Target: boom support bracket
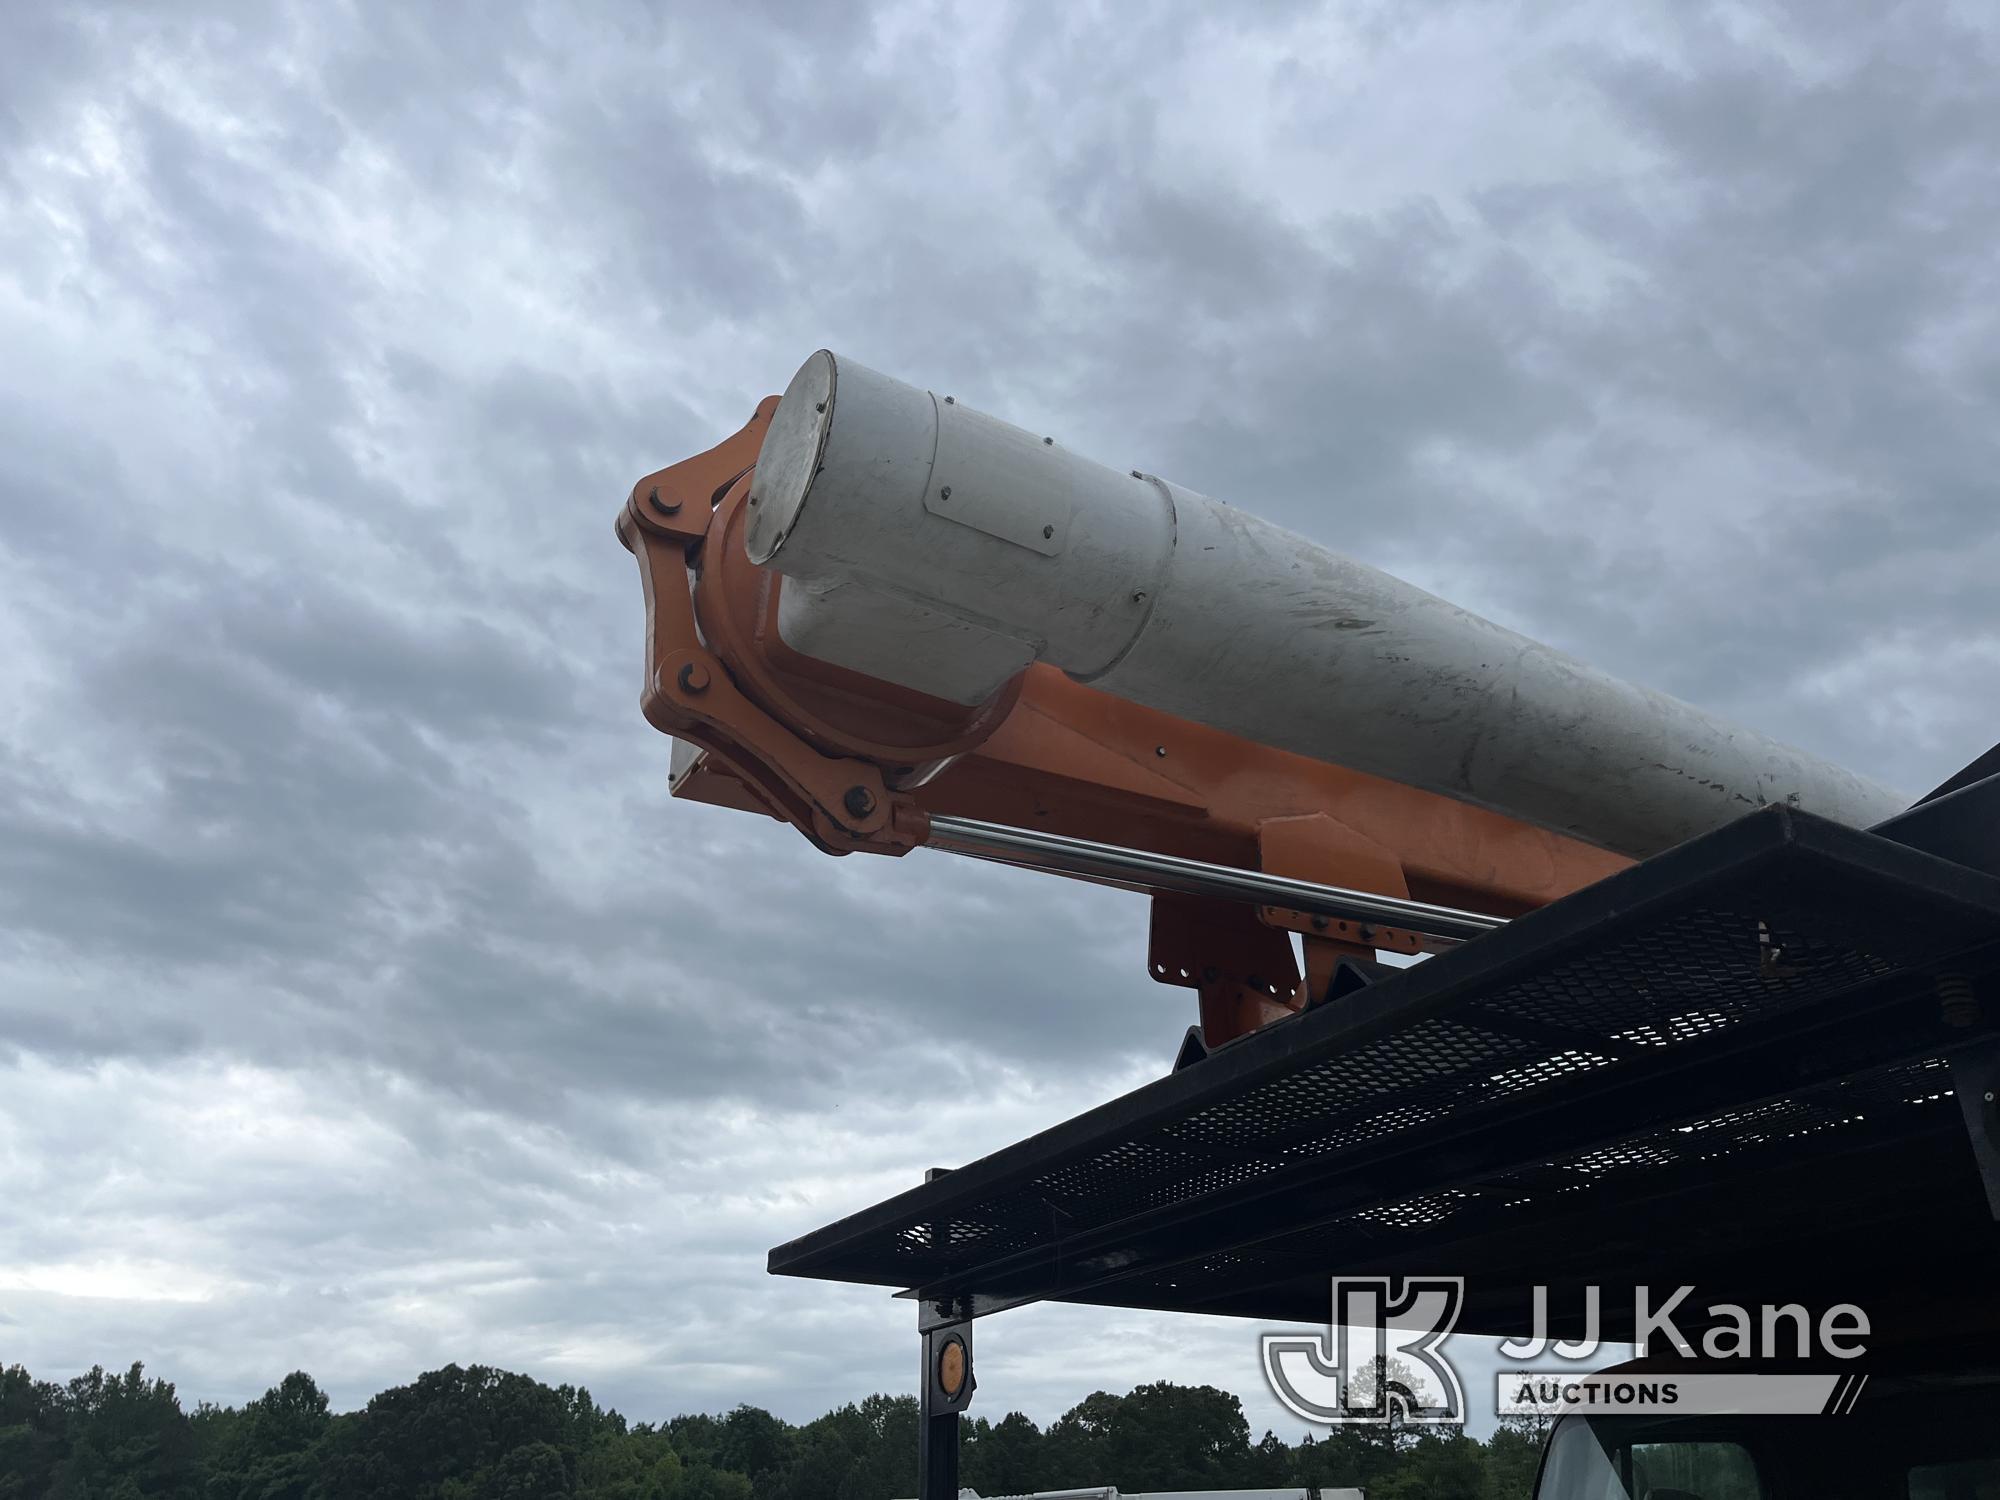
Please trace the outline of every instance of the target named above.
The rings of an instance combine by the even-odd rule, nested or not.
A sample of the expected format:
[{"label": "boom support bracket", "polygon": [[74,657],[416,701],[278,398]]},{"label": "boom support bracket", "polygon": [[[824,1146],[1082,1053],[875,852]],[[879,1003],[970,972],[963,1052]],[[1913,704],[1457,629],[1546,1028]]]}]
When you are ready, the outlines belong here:
[{"label": "boom support bracket", "polygon": [[694,581],[704,565],[703,551],[717,507],[744,498],[759,447],[778,401],[773,396],[760,403],[749,424],[716,447],[645,477],[634,486],[616,525],[619,539],[638,559],[646,606],[646,654],[641,711],[654,728],[705,749],[775,815],[791,823],[826,852],[903,853],[924,841],[928,818],[912,799],[887,787],[880,767],[866,760],[825,755],[747,696],[703,636],[694,603]]}]

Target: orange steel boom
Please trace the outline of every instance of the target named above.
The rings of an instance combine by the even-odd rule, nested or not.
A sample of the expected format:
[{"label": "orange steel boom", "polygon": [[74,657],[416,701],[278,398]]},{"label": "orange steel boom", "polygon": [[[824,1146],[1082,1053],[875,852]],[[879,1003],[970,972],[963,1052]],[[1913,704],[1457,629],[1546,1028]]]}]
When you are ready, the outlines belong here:
[{"label": "orange steel boom", "polygon": [[[658,729],[706,753],[675,766],[674,796],[766,814],[790,823],[826,852],[900,854],[925,842],[932,815],[972,818],[1511,918],[1558,898],[1629,864],[1626,858],[1463,802],[1270,747],[1098,692],[1045,665],[1031,665],[978,705],[953,704],[797,653],[780,639],[776,614],[784,577],[751,563],[742,537],[754,505],[749,480],[779,398],[770,397],[722,444],[640,479],[618,519],[618,537],[638,558],[648,611],[642,713]],[[1197,989],[1203,1039],[1210,1048],[1328,997],[1340,959],[1425,947],[1419,934],[1290,910],[1154,891],[1148,969],[1157,981]],[[1303,973],[1290,941],[1300,935]]]}]

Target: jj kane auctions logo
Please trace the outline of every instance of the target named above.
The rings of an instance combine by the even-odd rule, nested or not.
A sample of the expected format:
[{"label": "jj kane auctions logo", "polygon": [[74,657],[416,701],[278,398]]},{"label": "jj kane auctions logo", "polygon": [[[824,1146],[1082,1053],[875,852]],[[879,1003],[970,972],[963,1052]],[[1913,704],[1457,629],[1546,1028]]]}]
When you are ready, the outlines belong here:
[{"label": "jj kane auctions logo", "polygon": [[[1865,1352],[1862,1342],[1870,1333],[1867,1315],[1851,1303],[1831,1306],[1816,1316],[1800,1304],[1695,1304],[1692,1285],[1658,1296],[1648,1287],[1633,1289],[1633,1352],[1642,1359],[1664,1347],[1698,1364],[1663,1375],[1579,1374],[1574,1365],[1601,1353],[1602,1289],[1583,1288],[1583,1337],[1561,1342],[1550,1337],[1548,1288],[1534,1288],[1532,1333],[1497,1346],[1503,1365],[1496,1383],[1496,1414],[1592,1410],[1772,1413],[1837,1412],[1851,1409],[1866,1379],[1848,1363],[1825,1370],[1756,1371],[1740,1368],[1748,1361],[1852,1361]],[[1262,1365],[1272,1392],[1287,1409],[1310,1423],[1458,1423],[1468,1415],[1464,1384],[1446,1349],[1465,1302],[1463,1277],[1334,1278],[1331,1322],[1325,1333],[1268,1333],[1261,1338]],[[1567,1362],[1555,1370],[1532,1367],[1545,1356]]]}]

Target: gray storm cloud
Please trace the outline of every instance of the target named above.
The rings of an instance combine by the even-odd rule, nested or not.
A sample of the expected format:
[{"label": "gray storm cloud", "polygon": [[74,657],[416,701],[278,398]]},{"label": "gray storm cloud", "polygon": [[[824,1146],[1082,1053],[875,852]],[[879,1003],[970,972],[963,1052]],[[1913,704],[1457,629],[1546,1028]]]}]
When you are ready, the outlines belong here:
[{"label": "gray storm cloud", "polygon": [[[767,1283],[767,1246],[1127,1088],[1166,1065],[1188,1007],[1142,973],[1144,910],[1134,899],[941,860],[824,860],[779,826],[668,801],[665,744],[636,715],[640,593],[609,522],[633,477],[716,441],[820,344],[1250,508],[1588,658],[1903,785],[1930,786],[1992,742],[2000,682],[1995,431],[1995,36],[1980,12],[1853,7],[1428,8],[568,7],[101,6],[0,8],[0,1202],[0,1355],[49,1376],[142,1357],[193,1396],[240,1400],[303,1363],[345,1404],[451,1358],[583,1382],[638,1417],[756,1400],[795,1417],[908,1379],[908,1316],[873,1293]],[[996,1397],[1043,1418],[1132,1371],[1102,1354],[1113,1328],[1149,1352],[1147,1371],[1257,1390],[1253,1331],[1052,1308],[999,1320],[984,1351]]]}]

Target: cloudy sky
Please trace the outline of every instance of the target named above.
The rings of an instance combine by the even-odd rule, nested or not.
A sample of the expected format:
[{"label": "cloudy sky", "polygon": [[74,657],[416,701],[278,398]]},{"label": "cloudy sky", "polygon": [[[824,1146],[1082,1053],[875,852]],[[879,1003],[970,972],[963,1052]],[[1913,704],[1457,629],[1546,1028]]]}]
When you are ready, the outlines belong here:
[{"label": "cloudy sky", "polygon": [[[768,1281],[766,1248],[1162,1072],[1191,1007],[1144,977],[1142,902],[936,857],[826,860],[781,827],[668,799],[666,744],[637,717],[640,595],[611,519],[633,478],[723,437],[819,345],[1246,506],[1599,663],[1921,792],[1996,738],[2000,328],[2000,98],[1988,8],[1750,7],[780,5],[56,5],[0,5],[0,1356],[50,1378],[141,1357],[193,1397],[238,1401],[304,1365],[345,1405],[452,1358],[581,1382],[638,1418],[753,1400],[795,1418],[914,1379],[910,1312],[877,1292]],[[1051,1417],[1096,1386],[1199,1377],[1242,1391],[1265,1421],[1249,1327],[1042,1308],[982,1331],[983,1410]]]}]

